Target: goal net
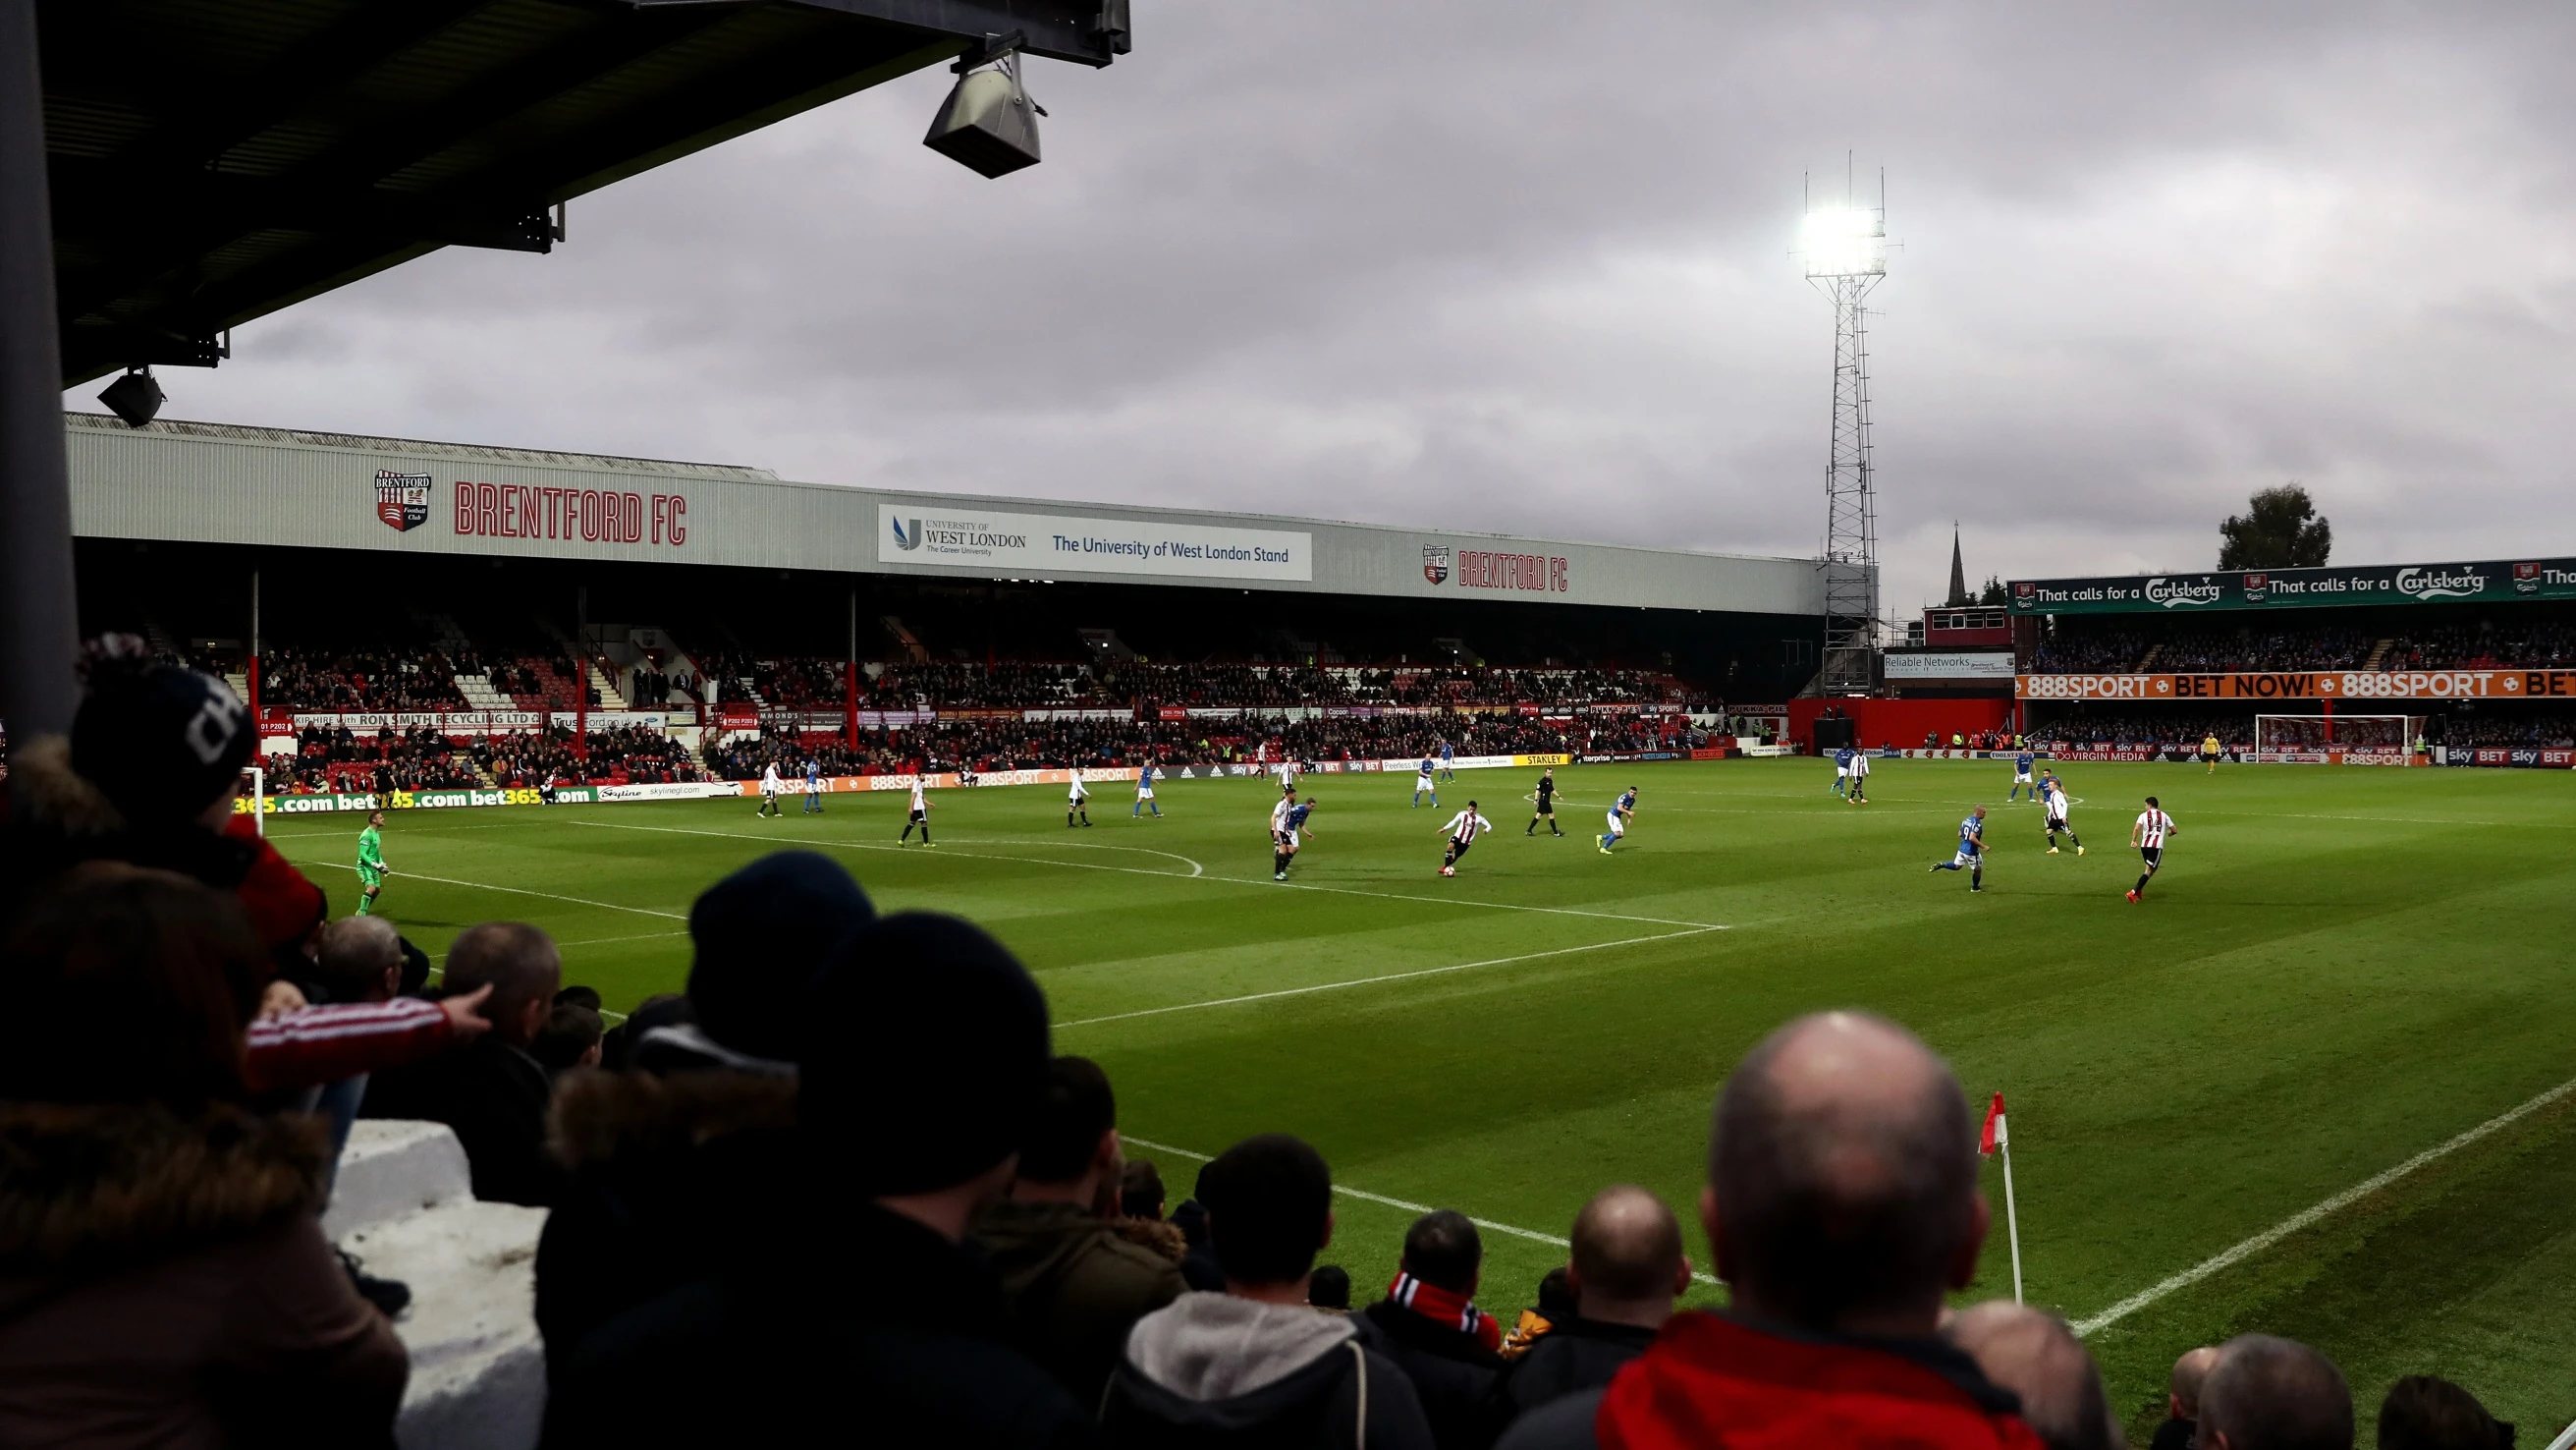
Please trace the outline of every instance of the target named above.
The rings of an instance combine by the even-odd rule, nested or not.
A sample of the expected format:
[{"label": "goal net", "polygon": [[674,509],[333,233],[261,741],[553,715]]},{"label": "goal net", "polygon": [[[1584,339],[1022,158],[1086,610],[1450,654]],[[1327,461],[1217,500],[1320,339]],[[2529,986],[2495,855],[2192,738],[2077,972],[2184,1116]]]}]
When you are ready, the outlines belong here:
[{"label": "goal net", "polygon": [[2425,715],[2294,715],[2258,714],[2255,718],[2254,760],[2275,763],[2319,763],[2345,754],[2403,758],[2423,732]]}]

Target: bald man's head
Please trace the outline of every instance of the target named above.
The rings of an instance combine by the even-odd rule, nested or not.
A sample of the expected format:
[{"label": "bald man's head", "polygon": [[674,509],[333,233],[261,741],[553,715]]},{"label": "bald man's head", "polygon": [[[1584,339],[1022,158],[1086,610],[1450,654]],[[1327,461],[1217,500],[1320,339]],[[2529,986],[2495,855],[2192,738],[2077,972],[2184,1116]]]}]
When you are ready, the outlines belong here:
[{"label": "bald man's head", "polygon": [[1836,1011],[1797,1019],[1767,1037],[1729,1077],[1715,1108],[1710,1154],[1709,1228],[1718,1250],[1720,1275],[1766,1314],[1813,1327],[1832,1327],[1849,1315],[1920,1317],[1927,1332],[1944,1290],[1970,1278],[1986,1218],[1976,1187],[1973,1132],[1959,1084],[1939,1058],[1902,1026],[1869,1014]]},{"label": "bald man's head", "polygon": [[466,995],[488,984],[494,991],[481,1010],[499,1039],[523,1048],[532,1042],[560,985],[560,958],[552,939],[540,929],[523,923],[499,922],[473,926],[452,940],[443,981],[450,995]]},{"label": "bald man's head", "polygon": [[1678,1218],[1658,1197],[1641,1187],[1623,1185],[1602,1189],[1579,1212],[1571,1234],[1570,1273],[1583,1318],[1658,1326],[1687,1284],[1688,1267]]},{"label": "bald man's head", "polygon": [[2018,1394],[2025,1420],[2051,1450],[2116,1450],[2122,1442],[2098,1368],[2062,1318],[2025,1306],[1998,1300],[1974,1305],[1953,1317],[1943,1331],[1945,1338],[1972,1357],[1989,1380]]},{"label": "bald man's head", "polygon": [[2200,1396],[2207,1377],[2218,1361],[2220,1351],[2214,1346],[2201,1346],[2188,1351],[2176,1360],[2169,1382],[2169,1410],[2172,1418],[2196,1421],[2199,1417]]},{"label": "bald man's head", "polygon": [[389,921],[379,916],[353,916],[332,921],[324,927],[318,946],[315,972],[334,1003],[380,1001],[395,994],[404,960],[401,938]]},{"label": "bald man's head", "polygon": [[2249,1334],[2227,1341],[2203,1385],[2195,1444],[2207,1450],[2349,1450],[2354,1442],[2354,1417],[2349,1388],[2339,1370],[2326,1356],[2305,1344],[2271,1335]]}]

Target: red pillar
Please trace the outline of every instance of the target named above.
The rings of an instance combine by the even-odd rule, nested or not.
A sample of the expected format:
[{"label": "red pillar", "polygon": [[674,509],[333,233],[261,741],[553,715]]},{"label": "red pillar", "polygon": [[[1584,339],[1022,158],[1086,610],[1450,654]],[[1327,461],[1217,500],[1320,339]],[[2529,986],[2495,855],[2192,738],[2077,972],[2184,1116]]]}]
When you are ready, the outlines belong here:
[{"label": "red pillar", "polygon": [[858,662],[854,658],[845,662],[845,744],[855,751],[858,744],[858,693],[857,680],[859,671]]},{"label": "red pillar", "polygon": [[586,658],[575,656],[576,718],[574,753],[576,760],[583,763],[582,778],[587,783],[587,699],[590,689],[588,684],[589,664]]}]

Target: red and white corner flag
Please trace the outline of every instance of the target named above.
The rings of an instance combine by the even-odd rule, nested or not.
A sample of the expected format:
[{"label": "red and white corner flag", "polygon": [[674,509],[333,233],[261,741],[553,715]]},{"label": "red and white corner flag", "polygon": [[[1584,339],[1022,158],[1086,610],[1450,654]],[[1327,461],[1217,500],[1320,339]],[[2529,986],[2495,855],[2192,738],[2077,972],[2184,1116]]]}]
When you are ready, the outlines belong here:
[{"label": "red and white corner flag", "polygon": [[2017,1207],[2015,1203],[2010,1162],[2008,1127],[2003,1094],[1998,1090],[1993,1095],[1983,1123],[1979,1143],[1980,1156],[2001,1155],[2007,1212],[2008,1235],[2011,1251],[2016,1303],[2023,1302],[2023,1276],[2018,1238]]}]

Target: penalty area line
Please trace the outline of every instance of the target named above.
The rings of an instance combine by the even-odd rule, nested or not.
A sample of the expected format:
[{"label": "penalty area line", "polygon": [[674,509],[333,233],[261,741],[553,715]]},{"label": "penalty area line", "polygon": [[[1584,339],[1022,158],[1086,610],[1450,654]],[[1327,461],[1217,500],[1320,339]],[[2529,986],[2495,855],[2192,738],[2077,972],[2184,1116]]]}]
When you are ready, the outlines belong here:
[{"label": "penalty area line", "polygon": [[2175,1274],[2071,1326],[2078,1336],[2089,1335],[2261,1252],[2440,1159],[2477,1142],[2576,1092],[2576,1079],[2571,1079],[2314,1205],[2192,1267]]},{"label": "penalty area line", "polygon": [[[1564,1249],[1570,1249],[1570,1239],[1470,1215],[1470,1221],[1480,1229]],[[1401,1199],[1358,1189],[1337,1182],[1332,1185],[1332,1192],[1338,1195],[1418,1214],[1434,1212],[1435,1206]],[[1202,1163],[1214,1161],[1209,1155],[1120,1133],[1122,1141],[1153,1152],[1164,1153]],[[1720,1282],[1707,1273],[1694,1271],[1692,1278],[1698,1282],[1712,1284]]]},{"label": "penalty area line", "polygon": [[1701,935],[1722,928],[1704,927],[1553,949],[1464,963],[1412,970],[1367,977],[1138,1010],[1055,1023],[1056,1030],[1291,997],[1554,957]]}]

